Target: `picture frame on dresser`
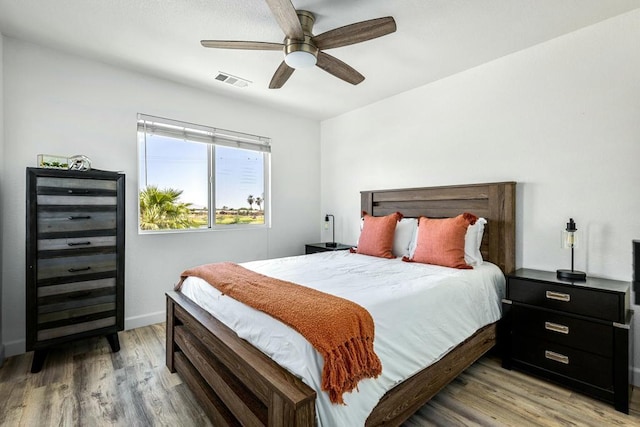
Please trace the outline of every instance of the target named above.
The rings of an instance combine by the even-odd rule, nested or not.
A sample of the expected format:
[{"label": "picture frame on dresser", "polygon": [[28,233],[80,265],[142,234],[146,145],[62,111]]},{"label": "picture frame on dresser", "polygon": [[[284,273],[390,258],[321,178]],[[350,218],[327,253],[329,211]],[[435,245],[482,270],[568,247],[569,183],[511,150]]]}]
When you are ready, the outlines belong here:
[{"label": "picture frame on dresser", "polygon": [[78,171],[28,167],[26,173],[26,350],[35,352],[30,372],[39,372],[42,368],[49,350],[75,340],[96,336],[105,336],[113,352],[120,351],[118,333],[124,326],[125,174],[100,170]]},{"label": "picture frame on dresser", "polygon": [[630,282],[589,277],[584,281],[567,281],[558,279],[556,273],[530,269],[519,269],[507,275],[506,295],[502,302],[503,314],[499,330],[499,339],[502,356],[502,366],[507,369],[515,369],[547,379],[614,405],[615,409],[628,414],[633,366],[633,312],[630,308]]}]

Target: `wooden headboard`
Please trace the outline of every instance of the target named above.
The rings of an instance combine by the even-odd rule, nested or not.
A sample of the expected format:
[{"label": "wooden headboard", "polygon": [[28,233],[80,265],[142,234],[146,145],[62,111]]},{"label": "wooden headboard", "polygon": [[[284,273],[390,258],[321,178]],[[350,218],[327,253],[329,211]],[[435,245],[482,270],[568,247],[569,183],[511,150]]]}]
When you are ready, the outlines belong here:
[{"label": "wooden headboard", "polygon": [[498,265],[506,275],[515,269],[515,204],[516,182],[493,183],[461,185],[404,189],[369,191],[361,191],[361,209],[374,216],[383,216],[398,211],[406,217],[419,217],[442,218],[453,217],[467,211],[487,220],[481,250],[484,259]]}]

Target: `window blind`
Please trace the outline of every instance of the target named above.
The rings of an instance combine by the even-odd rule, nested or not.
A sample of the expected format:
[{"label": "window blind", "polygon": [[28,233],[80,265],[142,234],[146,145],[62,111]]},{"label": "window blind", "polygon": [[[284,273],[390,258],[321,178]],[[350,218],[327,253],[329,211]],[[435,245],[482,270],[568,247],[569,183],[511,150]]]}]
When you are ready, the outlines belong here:
[{"label": "window blind", "polygon": [[243,133],[184,122],[142,114],[138,114],[137,125],[138,131],[146,134],[150,134],[212,144],[270,153],[271,151],[270,142],[270,138]]}]

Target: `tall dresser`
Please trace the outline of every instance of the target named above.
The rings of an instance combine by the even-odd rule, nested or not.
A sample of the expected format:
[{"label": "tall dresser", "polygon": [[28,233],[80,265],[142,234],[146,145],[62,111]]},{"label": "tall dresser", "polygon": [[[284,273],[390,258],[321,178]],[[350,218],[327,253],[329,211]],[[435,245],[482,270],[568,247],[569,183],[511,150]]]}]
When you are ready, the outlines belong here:
[{"label": "tall dresser", "polygon": [[27,351],[35,351],[31,371],[41,371],[48,350],[74,340],[101,335],[105,335],[114,353],[120,349],[117,332],[124,329],[124,223],[125,176],[119,173],[95,170],[79,171],[27,168],[26,198],[27,202],[26,239],[26,303]]}]

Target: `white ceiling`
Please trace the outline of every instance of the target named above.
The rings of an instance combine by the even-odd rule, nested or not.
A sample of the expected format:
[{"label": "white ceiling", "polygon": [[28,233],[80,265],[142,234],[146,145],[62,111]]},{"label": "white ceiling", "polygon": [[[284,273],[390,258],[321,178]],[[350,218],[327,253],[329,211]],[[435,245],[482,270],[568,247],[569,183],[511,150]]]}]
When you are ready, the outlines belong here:
[{"label": "white ceiling", "polygon": [[[283,58],[282,52],[207,49],[200,46],[200,39],[242,40],[282,42],[284,36],[264,0],[0,0],[0,32],[6,36],[18,38],[232,97],[268,106],[318,120],[326,119],[448,76],[640,7],[639,0],[292,0],[295,7],[313,12],[316,17],[314,34],[359,21],[385,16],[394,16],[398,32],[378,39],[326,51],[360,71],[367,78],[360,85],[352,86],[317,68],[296,71],[281,90],[267,89],[270,79]],[[240,88],[213,80],[219,70],[252,81],[250,87]]]}]

